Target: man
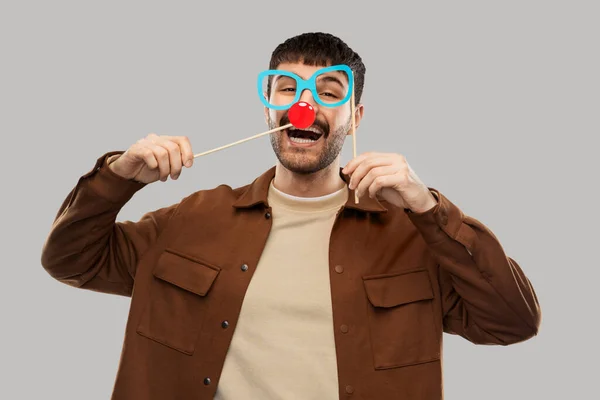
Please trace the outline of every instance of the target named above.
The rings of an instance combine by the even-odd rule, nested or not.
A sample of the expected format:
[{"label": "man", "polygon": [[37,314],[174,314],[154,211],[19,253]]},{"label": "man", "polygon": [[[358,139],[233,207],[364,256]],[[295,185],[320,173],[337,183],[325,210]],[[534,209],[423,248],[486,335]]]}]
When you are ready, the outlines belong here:
[{"label": "man", "polygon": [[[271,128],[288,123],[288,105],[301,100],[313,106],[317,117],[310,129],[286,129],[272,134],[271,143],[279,162],[251,183],[235,189],[225,185],[195,192],[178,203],[146,214],[137,222],[116,222],[117,213],[135,193],[156,180],[177,179],[184,167],[193,165],[193,152],[188,138],[153,135],[143,138],[125,151],[110,152],[99,158],[94,168],[82,177],[62,205],[43,249],[42,264],[51,276],[71,286],[131,297],[131,309],[112,399],[442,399],[442,332],[457,334],[474,343],[508,345],[536,336],[540,322],[540,308],[533,288],[517,263],[506,255],[496,237],[479,221],[466,215],[439,191],[423,184],[400,153],[365,153],[341,167],[340,152],[354,119],[357,127],[363,115],[362,94],[365,68],[359,56],[340,39],[325,33],[309,33],[290,38],[274,50],[268,72],[263,74],[265,118]],[[353,115],[349,95],[353,90],[357,105]]]}]

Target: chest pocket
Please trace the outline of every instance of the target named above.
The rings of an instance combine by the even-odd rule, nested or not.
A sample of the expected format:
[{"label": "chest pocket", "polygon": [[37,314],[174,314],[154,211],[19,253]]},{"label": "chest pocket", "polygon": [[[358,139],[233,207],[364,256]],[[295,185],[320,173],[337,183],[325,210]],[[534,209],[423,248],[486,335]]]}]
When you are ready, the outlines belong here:
[{"label": "chest pocket", "polygon": [[148,301],[143,311],[136,332],[146,337],[189,355],[193,354],[197,338],[205,316],[209,300],[208,295],[215,280],[220,272],[220,268],[168,249],[160,255],[153,270]]},{"label": "chest pocket", "polygon": [[385,369],[412,365],[439,360],[441,352],[441,330],[435,327],[441,325],[435,323],[433,305],[433,293],[428,273],[424,268],[396,274],[369,276],[363,277],[364,285],[369,302],[368,308],[369,320],[369,328],[375,369]]}]

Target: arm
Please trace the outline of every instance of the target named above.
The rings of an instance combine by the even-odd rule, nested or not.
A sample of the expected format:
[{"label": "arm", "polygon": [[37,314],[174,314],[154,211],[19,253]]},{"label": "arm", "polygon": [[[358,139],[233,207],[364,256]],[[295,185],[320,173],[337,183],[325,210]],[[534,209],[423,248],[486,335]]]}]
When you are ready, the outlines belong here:
[{"label": "arm", "polygon": [[123,152],[109,152],[99,158],[94,168],[80,178],[77,184],[61,205],[42,250],[41,262],[45,270],[54,278],[70,286],[101,292],[126,296],[131,296],[137,264],[143,254],[157,239],[166,222],[176,209],[175,205],[144,214],[138,222],[116,222],[117,214],[130,198],[147,184],[123,178],[116,174],[108,167],[108,163]]},{"label": "arm", "polygon": [[437,199],[437,204],[429,210],[417,213],[407,212],[408,216],[419,230],[435,258],[439,261],[444,332],[459,335],[476,344],[495,344],[506,345],[526,340],[537,334],[541,319],[541,311],[534,289],[517,262],[506,255],[500,243],[491,231],[479,221],[466,215],[437,190],[429,188]]}]

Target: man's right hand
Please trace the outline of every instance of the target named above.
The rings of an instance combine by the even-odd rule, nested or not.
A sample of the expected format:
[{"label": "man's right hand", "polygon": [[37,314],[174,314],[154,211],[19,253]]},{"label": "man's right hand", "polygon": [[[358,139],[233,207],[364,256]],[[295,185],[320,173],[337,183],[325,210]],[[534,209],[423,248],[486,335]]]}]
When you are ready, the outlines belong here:
[{"label": "man's right hand", "polygon": [[184,165],[189,168],[193,165],[193,155],[190,140],[184,136],[161,136],[151,133],[145,138],[141,139],[134,144],[122,154],[114,161],[110,162],[109,167],[114,173],[126,179],[132,179],[139,182],[146,183],[151,183],[160,180],[164,182],[170,175],[173,180],[178,178]]}]

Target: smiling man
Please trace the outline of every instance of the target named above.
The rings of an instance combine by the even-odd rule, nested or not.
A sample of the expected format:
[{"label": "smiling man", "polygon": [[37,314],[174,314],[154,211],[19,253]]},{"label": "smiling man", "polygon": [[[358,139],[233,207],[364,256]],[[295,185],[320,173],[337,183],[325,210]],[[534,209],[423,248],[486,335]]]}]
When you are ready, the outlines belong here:
[{"label": "smiling man", "polygon": [[[138,221],[116,222],[119,211],[135,193],[154,181],[178,178],[184,167],[193,167],[193,153],[188,138],[150,134],[125,150],[102,154],[93,169],[81,177],[60,208],[42,252],[42,264],[52,277],[73,287],[132,297],[126,333],[112,400],[191,399],[442,399],[442,333],[456,334],[476,344],[507,345],[527,340],[537,334],[541,316],[534,289],[516,261],[507,255],[495,235],[478,220],[465,214],[439,190],[424,185],[402,154],[391,152],[361,154],[341,167],[340,154],[354,117],[357,128],[363,116],[362,94],[365,70],[362,59],[339,38],[326,33],[307,33],[290,38],[274,50],[268,70],[258,75],[258,86],[267,124],[272,128],[289,123],[289,106],[302,100],[315,108],[316,122],[304,129],[285,128],[270,137],[278,163],[248,184],[234,189],[226,185],[193,193],[176,204],[147,213]],[[349,99],[353,93],[357,103],[354,115]]]}]

